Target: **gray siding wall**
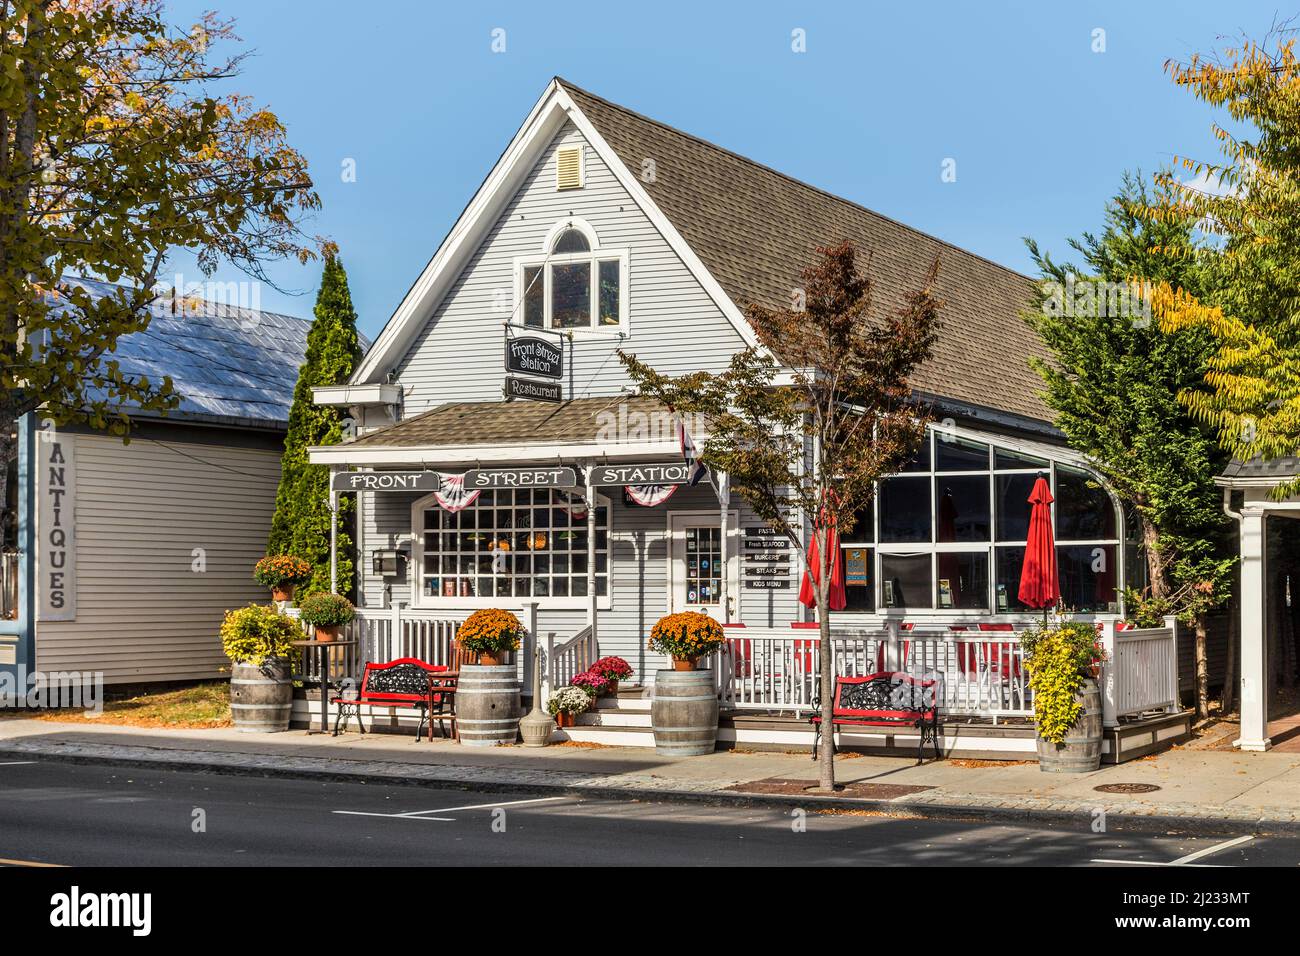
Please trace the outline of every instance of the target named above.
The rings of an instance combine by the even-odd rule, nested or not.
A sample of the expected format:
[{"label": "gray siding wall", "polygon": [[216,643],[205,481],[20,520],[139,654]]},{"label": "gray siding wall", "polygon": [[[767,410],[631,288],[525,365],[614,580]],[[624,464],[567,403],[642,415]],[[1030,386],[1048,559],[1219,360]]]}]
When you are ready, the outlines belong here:
[{"label": "gray siding wall", "polygon": [[[668,611],[669,554],[668,523],[673,512],[718,512],[717,500],[711,488],[705,485],[681,489],[666,504],[651,508],[624,506],[620,489],[607,489],[611,503],[612,587],[611,608],[600,610],[599,643],[602,654],[616,654],[628,660],[639,678],[666,664],[661,657],[644,647],[651,626]],[[367,495],[363,509],[366,551],[391,544],[412,531],[410,509],[418,495]],[[797,604],[798,565],[792,556],[790,589],[747,592],[740,581],[738,620],[751,626],[784,626],[787,622],[802,619],[802,607]],[[538,616],[541,636],[552,630],[559,639],[568,639],[587,623],[585,608],[547,608],[543,599]],[[383,580],[370,574],[367,567],[363,581],[366,607],[384,608]],[[734,496],[731,507],[738,512],[740,527],[759,523],[752,511]],[[439,604],[430,613],[459,621],[471,610]],[[410,603],[412,590],[407,582],[393,582],[391,601]],[[502,599],[500,606],[519,611],[518,599]]]},{"label": "gray siding wall", "polygon": [[450,401],[499,401],[503,376],[503,325],[514,307],[514,259],[541,254],[547,234],[556,223],[570,216],[585,220],[597,233],[601,248],[629,249],[629,336],[621,341],[612,333],[577,334],[570,354],[573,374],[564,381],[565,395],[576,397],[617,393],[627,380],[616,354],[618,347],[634,353],[661,371],[673,374],[723,367],[744,341],[590,146],[585,146],[585,184],[581,190],[557,192],[554,185],[555,148],[586,142],[570,123],[559,132],[398,366],[399,380],[407,391],[405,411],[407,417]]},{"label": "gray siding wall", "polygon": [[[103,671],[106,684],[218,677],[228,663],[221,651],[218,630],[226,609],[269,600],[267,591],[251,579],[252,566],[264,554],[280,471],[279,454],[270,450],[168,441],[166,446],[141,438],[128,445],[108,436],[80,434],[64,437],[75,442],[77,475],[76,522],[77,620],[37,623],[36,654],[38,670]],[[203,549],[207,569],[197,574],[192,568],[195,548]]]}]

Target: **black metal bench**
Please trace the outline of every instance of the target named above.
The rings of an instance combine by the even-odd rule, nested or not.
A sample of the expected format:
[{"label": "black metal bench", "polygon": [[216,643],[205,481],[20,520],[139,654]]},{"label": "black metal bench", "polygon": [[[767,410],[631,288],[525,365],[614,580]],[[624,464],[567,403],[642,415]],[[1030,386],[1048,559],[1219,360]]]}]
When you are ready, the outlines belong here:
[{"label": "black metal bench", "polygon": [[[923,762],[924,745],[928,742],[932,744],[936,760],[941,758],[937,737],[938,681],[934,679],[917,679],[905,673],[884,671],[862,676],[836,678],[829,745],[834,749],[834,730],[842,726],[912,727],[919,731],[918,764]],[[815,711],[810,721],[815,729],[812,754],[815,761],[823,730],[818,698],[812,702]]]},{"label": "black metal bench", "polygon": [[[433,723],[450,718],[453,737],[456,733],[454,703],[455,687],[453,678],[448,678],[445,686],[435,686],[437,675],[448,671],[446,666],[430,664],[415,658],[401,658],[385,663],[366,662],[360,687],[355,696],[338,695],[330,699],[337,709],[333,736],[338,736],[341,727],[345,728],[350,717],[355,715],[361,732],[365,733],[360,711],[361,705],[395,708],[402,707],[419,709],[420,720],[417,726],[416,740],[420,739],[426,720],[429,725],[429,737],[433,740]],[[452,704],[450,712],[444,710],[448,704]]]}]

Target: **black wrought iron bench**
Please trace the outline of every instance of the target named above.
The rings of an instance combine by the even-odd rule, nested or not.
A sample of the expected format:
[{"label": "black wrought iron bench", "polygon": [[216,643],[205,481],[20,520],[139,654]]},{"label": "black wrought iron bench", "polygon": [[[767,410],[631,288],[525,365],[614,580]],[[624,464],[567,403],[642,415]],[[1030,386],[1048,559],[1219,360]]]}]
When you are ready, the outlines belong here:
[{"label": "black wrought iron bench", "polygon": [[[884,671],[862,676],[836,678],[829,745],[834,749],[834,730],[842,726],[912,727],[919,731],[918,764],[922,763],[925,743],[932,744],[936,760],[941,758],[937,737],[938,681],[934,679],[917,679],[905,673]],[[813,760],[817,758],[817,750],[823,731],[819,697],[813,701],[814,713],[810,720],[814,727]]]},{"label": "black wrought iron bench", "polygon": [[426,720],[429,725],[429,738],[433,740],[433,725],[436,720],[442,730],[442,720],[450,720],[452,737],[456,734],[454,701],[455,693],[455,677],[450,675],[444,680],[436,680],[437,675],[448,672],[447,666],[430,664],[415,658],[401,658],[385,663],[366,662],[360,687],[355,695],[338,694],[330,699],[337,709],[333,736],[338,736],[341,728],[346,728],[349,718],[355,715],[361,733],[365,733],[360,711],[361,705],[395,708],[401,707],[419,709],[420,720],[417,726],[416,740],[420,739]]}]

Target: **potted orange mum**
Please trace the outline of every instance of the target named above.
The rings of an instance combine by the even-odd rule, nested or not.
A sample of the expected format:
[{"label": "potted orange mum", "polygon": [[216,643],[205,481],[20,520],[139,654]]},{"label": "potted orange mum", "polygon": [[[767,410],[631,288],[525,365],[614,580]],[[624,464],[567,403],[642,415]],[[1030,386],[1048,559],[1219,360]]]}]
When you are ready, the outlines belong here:
[{"label": "potted orange mum", "polygon": [[524,630],[522,624],[514,614],[503,609],[487,608],[476,611],[468,617],[458,630],[457,640],[461,646],[478,654],[479,665],[498,666],[504,653],[518,650]]},{"label": "potted orange mum", "polygon": [[672,658],[675,670],[696,670],[698,659],[711,653],[723,644],[725,637],[721,624],[703,612],[688,611],[668,615],[662,618],[653,626],[648,644],[651,649],[668,655]]}]

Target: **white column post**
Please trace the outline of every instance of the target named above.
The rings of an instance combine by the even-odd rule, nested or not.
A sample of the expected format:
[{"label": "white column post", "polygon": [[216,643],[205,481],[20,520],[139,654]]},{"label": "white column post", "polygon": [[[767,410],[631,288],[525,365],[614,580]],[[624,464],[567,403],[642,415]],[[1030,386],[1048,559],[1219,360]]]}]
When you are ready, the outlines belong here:
[{"label": "white column post", "polygon": [[1169,630],[1171,635],[1170,650],[1167,656],[1168,667],[1169,671],[1166,675],[1168,686],[1172,687],[1174,703],[1166,709],[1171,713],[1178,713],[1181,709],[1181,690],[1179,684],[1179,669],[1178,618],[1172,614],[1164,618],[1165,627]]},{"label": "white column post", "polygon": [[598,602],[596,590],[596,556],[597,508],[596,487],[590,483],[592,468],[587,469],[587,482],[585,486],[585,494],[587,505],[587,574],[589,641],[590,656],[593,660],[597,653],[598,643],[597,616]]},{"label": "white column post", "polygon": [[1117,666],[1116,623],[1114,619],[1103,621],[1099,640],[1106,653],[1106,660],[1102,667],[1100,680],[1103,709],[1103,727],[1117,727],[1116,700]]},{"label": "white column post", "polygon": [[1267,670],[1267,616],[1265,511],[1260,505],[1242,507],[1240,526],[1240,597],[1241,605],[1240,638],[1240,738],[1234,742],[1235,746],[1244,751],[1266,751],[1272,746],[1267,731],[1268,693]]},{"label": "white column post", "polygon": [[891,617],[886,620],[887,632],[887,638],[885,660],[885,669],[890,672],[896,672],[901,670],[900,663],[900,647],[901,621],[895,617]]},{"label": "white column post", "polygon": [[338,466],[330,466],[330,488],[328,494],[327,504],[330,515],[330,589],[331,593],[337,593],[337,574],[338,570],[337,551],[337,530],[338,494],[333,489],[334,477],[338,472]]},{"label": "white column post", "polygon": [[[730,608],[729,578],[732,565],[729,553],[729,481],[727,473],[719,471],[716,475],[717,485],[717,493],[720,509],[720,539],[722,564],[719,591],[719,609],[723,623],[730,623],[732,619]],[[739,561],[739,553],[734,558]],[[738,603],[740,595],[735,595]]]}]

